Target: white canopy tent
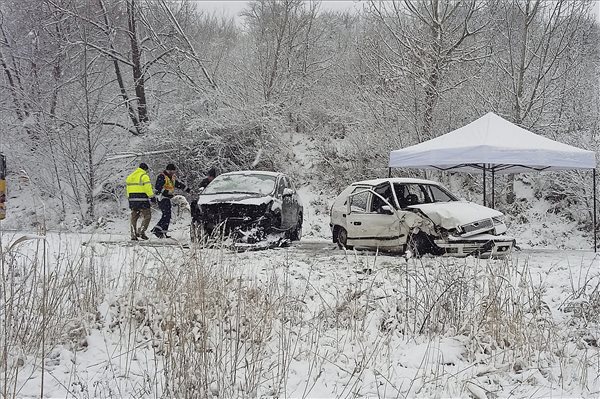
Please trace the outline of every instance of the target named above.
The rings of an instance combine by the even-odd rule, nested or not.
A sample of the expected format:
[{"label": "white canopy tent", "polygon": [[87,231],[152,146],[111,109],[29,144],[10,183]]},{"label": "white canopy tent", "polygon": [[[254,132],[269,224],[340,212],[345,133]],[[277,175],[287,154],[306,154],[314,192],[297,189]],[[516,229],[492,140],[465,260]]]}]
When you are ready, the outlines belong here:
[{"label": "white canopy tent", "polygon": [[389,166],[391,175],[391,168],[411,168],[476,172],[483,172],[483,185],[484,205],[486,205],[486,175],[488,171],[492,173],[492,193],[496,173],[518,173],[534,171],[542,171],[588,169],[593,171],[594,213],[594,247],[596,251],[596,159],[595,152],[581,149],[540,136],[509,122],[491,112],[465,126],[431,140],[412,146],[390,152]]}]

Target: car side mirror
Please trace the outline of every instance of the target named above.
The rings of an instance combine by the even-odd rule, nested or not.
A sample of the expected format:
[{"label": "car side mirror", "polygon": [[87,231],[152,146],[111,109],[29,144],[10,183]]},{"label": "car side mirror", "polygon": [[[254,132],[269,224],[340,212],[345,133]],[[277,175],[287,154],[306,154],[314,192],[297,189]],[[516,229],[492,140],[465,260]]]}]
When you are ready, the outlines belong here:
[{"label": "car side mirror", "polygon": [[294,191],[293,190],[289,188],[285,188],[283,191],[283,192],[282,196],[284,197],[289,196],[291,197],[294,193]]},{"label": "car side mirror", "polygon": [[380,207],[381,212],[380,213],[389,215],[393,215],[394,213],[393,209],[389,206],[388,205],[384,205]]}]

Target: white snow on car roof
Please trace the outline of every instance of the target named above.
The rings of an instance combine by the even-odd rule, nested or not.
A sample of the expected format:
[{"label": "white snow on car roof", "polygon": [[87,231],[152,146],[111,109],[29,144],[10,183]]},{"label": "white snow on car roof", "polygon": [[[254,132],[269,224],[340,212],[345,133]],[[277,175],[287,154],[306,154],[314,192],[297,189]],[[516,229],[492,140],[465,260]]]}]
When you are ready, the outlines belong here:
[{"label": "white snow on car roof", "polygon": [[221,175],[240,175],[238,174],[245,175],[263,175],[274,176],[276,177],[282,175],[282,173],[278,172],[265,171],[251,170],[244,170],[242,171],[236,171],[224,173]]},{"label": "white snow on car roof", "polygon": [[441,185],[434,181],[424,179],[408,178],[380,178],[378,179],[366,180],[353,183],[351,185],[363,185],[376,186],[386,182],[396,183],[403,184],[426,184]]}]

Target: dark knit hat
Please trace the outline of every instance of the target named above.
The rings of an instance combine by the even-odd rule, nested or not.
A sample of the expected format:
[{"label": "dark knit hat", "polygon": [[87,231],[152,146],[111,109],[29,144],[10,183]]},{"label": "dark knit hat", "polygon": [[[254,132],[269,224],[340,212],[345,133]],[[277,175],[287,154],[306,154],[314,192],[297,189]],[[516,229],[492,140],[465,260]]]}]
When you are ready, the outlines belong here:
[{"label": "dark knit hat", "polygon": [[173,163],[169,163],[166,167],[165,169],[168,170],[176,170],[176,168],[174,164]]},{"label": "dark knit hat", "polygon": [[146,163],[142,162],[141,164],[140,162],[139,168],[143,169],[143,170],[147,171],[149,170],[149,166]]}]

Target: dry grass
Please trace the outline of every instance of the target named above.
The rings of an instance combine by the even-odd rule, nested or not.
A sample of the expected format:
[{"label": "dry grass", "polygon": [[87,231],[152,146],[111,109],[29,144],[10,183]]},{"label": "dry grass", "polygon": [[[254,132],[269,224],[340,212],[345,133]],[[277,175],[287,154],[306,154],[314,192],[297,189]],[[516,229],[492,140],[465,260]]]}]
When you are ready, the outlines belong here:
[{"label": "dry grass", "polygon": [[[45,376],[45,367],[59,361],[56,348],[66,348],[76,356],[84,350],[94,332],[102,336],[110,359],[100,359],[105,377],[92,385],[74,365],[64,390],[75,397],[94,396],[171,397],[308,396],[327,379],[331,369],[343,385],[334,389],[337,397],[435,395],[440,388],[461,395],[479,396],[501,382],[480,382],[489,373],[518,373],[534,369],[554,384],[565,387],[574,384],[590,388],[599,382],[589,378],[588,369],[599,362],[597,352],[586,350],[597,344],[597,324],[599,308],[598,275],[590,267],[587,274],[572,277],[572,293],[562,306],[564,320],[558,320],[545,300],[546,282],[535,279],[526,262],[447,259],[413,259],[409,261],[381,262],[377,256],[356,255],[344,258],[351,276],[325,284],[319,277],[321,264],[317,261],[307,263],[306,269],[293,269],[294,260],[281,258],[258,271],[248,271],[243,259],[216,244],[210,250],[200,246],[163,251],[145,249],[121,267],[122,275],[107,275],[108,259],[90,252],[70,252],[65,245],[60,257],[51,258],[44,240],[27,243],[27,249],[3,247],[1,254],[2,290],[0,315],[3,331],[1,369],[2,397],[19,397],[25,380],[23,373]],[[416,373],[408,378],[402,376],[403,366],[393,359],[398,345],[412,345],[427,343],[426,355]],[[456,370],[453,363],[442,359],[440,341],[452,337],[463,343],[462,360],[471,365],[468,370]],[[374,391],[364,391],[368,379],[376,381]],[[584,356],[574,359],[570,356],[577,347]],[[556,374],[556,365],[569,373]],[[298,382],[297,369],[306,374]],[[482,372],[477,365],[484,364],[489,368]]]},{"label": "dry grass", "polygon": [[[0,320],[3,332],[0,338],[0,361],[2,397],[15,397],[20,395],[19,373],[23,372],[25,363],[33,362],[43,373],[49,353],[54,346],[62,344],[75,351],[87,346],[86,338],[91,328],[97,328],[97,310],[107,287],[107,281],[103,269],[98,267],[93,257],[87,257],[80,253],[70,253],[67,247],[59,248],[59,257],[52,257],[49,252],[46,240],[42,237],[33,237],[9,247],[0,238],[0,272],[2,276],[0,304]],[[42,387],[40,395],[44,393]]]}]

